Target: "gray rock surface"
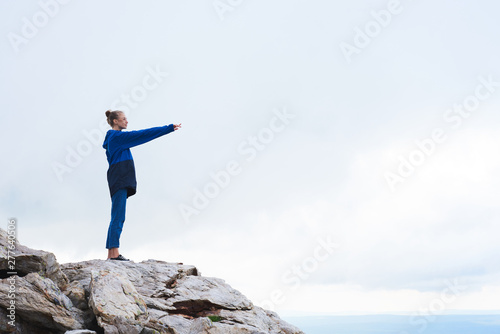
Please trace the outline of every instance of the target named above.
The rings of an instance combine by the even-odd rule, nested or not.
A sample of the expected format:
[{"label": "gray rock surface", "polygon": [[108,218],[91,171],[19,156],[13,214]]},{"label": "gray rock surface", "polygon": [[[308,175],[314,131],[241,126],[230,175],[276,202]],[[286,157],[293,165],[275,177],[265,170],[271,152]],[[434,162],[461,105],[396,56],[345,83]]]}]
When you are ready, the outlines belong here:
[{"label": "gray rock surface", "polygon": [[[51,279],[58,287],[64,289],[68,283],[68,279],[61,270],[54,254],[40,250],[35,250],[27,247],[21,244],[17,243],[15,250],[15,259],[16,263],[15,268],[20,277],[37,271],[41,276]],[[8,268],[7,251],[7,232],[0,228],[0,270]]]},{"label": "gray rock surface", "polygon": [[[36,250],[17,244],[16,249],[16,276],[7,275],[6,232],[0,228],[0,294],[7,296],[15,278],[15,329],[9,323],[9,298],[0,298],[0,333],[75,334],[143,334],[246,333],[250,334],[265,333],[301,334],[299,329],[283,321],[274,313],[253,305],[251,301],[221,279],[201,276],[195,266],[151,260],[138,263],[117,261],[93,260],[59,265],[52,253]],[[208,316],[218,316],[218,321],[213,322]]]}]

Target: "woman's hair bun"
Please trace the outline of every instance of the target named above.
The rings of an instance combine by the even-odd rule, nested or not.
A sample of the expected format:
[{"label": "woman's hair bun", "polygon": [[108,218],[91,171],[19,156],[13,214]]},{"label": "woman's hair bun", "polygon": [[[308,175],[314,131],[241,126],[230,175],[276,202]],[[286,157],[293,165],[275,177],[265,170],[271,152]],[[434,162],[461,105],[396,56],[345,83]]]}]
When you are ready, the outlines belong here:
[{"label": "woman's hair bun", "polygon": [[119,118],[122,113],[123,115],[123,111],[118,110],[112,111],[113,110],[108,110],[105,112],[106,118],[107,116],[107,121],[110,126],[113,127],[114,121],[114,120]]}]

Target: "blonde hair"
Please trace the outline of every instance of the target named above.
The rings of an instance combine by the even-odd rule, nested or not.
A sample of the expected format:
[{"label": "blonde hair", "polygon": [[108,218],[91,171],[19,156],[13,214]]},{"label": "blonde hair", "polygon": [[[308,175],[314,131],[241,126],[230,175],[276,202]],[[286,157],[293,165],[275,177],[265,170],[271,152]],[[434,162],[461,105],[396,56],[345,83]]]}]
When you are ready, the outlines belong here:
[{"label": "blonde hair", "polygon": [[113,121],[118,118],[121,114],[125,114],[121,111],[119,110],[111,111],[113,110],[108,110],[105,112],[106,118],[107,116],[107,121],[110,126],[113,127],[114,124]]}]

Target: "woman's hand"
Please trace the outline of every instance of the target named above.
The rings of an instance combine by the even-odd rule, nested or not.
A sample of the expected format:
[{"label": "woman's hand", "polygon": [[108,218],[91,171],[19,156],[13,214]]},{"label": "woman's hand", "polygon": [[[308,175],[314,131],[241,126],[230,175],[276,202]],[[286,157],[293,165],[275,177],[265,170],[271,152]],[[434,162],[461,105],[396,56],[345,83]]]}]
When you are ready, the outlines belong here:
[{"label": "woman's hand", "polygon": [[174,124],[174,131],[180,129],[181,127],[181,123],[177,124],[178,125]]}]

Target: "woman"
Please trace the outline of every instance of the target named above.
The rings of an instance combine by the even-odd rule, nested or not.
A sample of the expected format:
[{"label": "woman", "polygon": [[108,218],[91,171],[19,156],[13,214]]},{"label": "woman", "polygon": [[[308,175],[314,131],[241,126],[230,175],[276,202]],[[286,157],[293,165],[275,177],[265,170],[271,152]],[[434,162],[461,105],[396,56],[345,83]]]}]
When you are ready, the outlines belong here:
[{"label": "woman", "polygon": [[107,178],[112,201],[111,216],[111,220],[108,231],[106,245],[108,252],[107,260],[112,260],[129,261],[119,253],[119,240],[125,218],[126,199],[136,193],[136,180],[134,163],[131,153],[130,148],[147,142],[181,128],[181,124],[171,124],[167,126],[158,127],[135,131],[124,132],[123,130],[127,128],[128,123],[127,119],[122,111],[113,111],[109,110],[105,113],[108,124],[113,128],[107,132],[103,145],[109,165],[107,173]]}]

